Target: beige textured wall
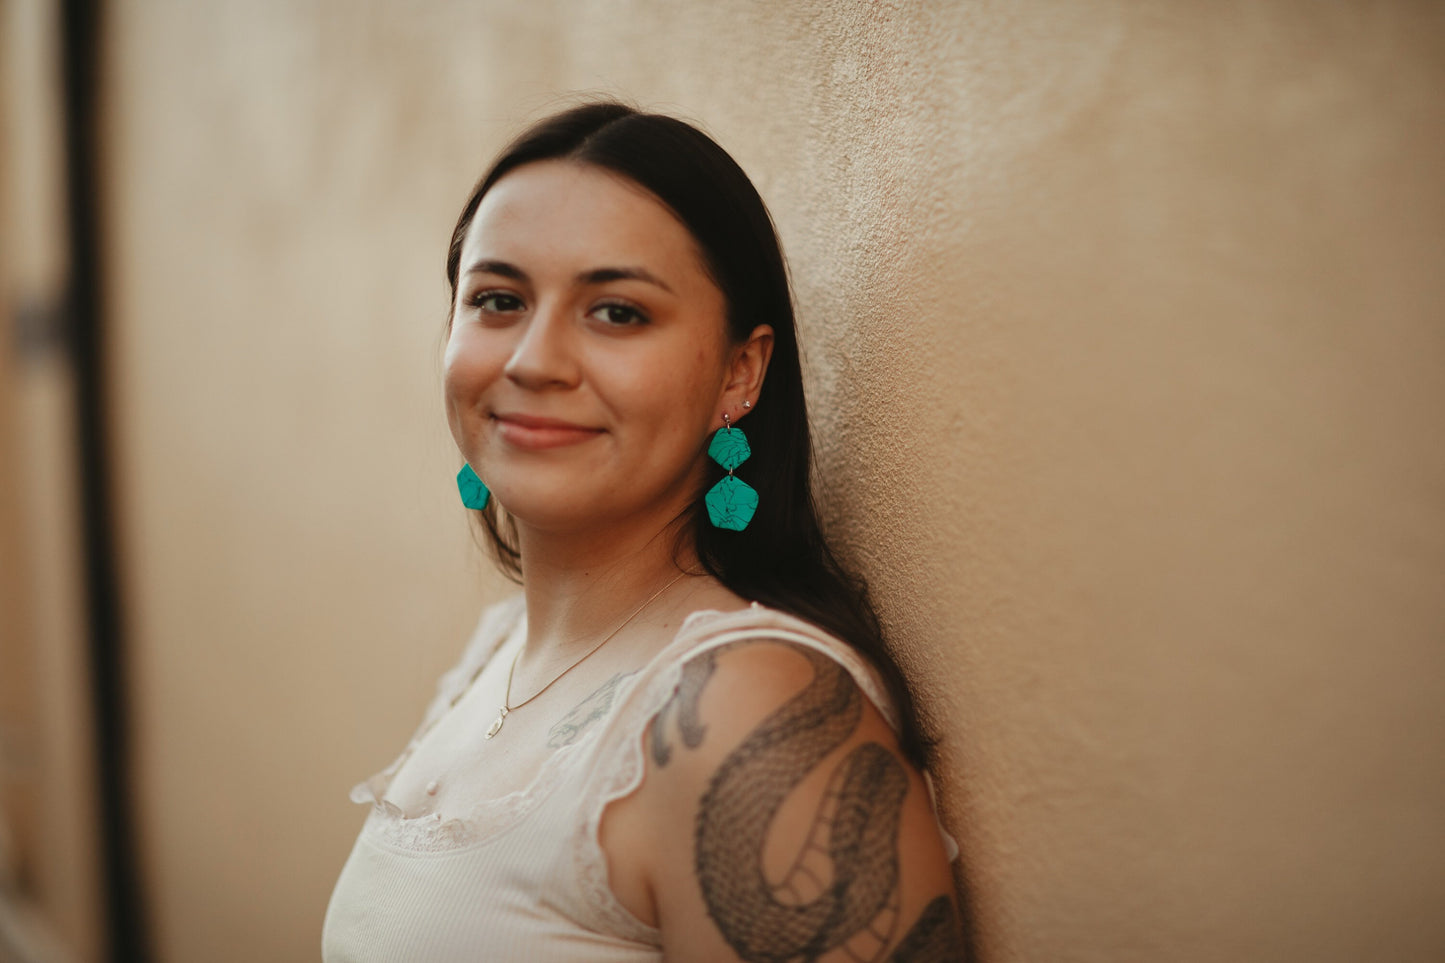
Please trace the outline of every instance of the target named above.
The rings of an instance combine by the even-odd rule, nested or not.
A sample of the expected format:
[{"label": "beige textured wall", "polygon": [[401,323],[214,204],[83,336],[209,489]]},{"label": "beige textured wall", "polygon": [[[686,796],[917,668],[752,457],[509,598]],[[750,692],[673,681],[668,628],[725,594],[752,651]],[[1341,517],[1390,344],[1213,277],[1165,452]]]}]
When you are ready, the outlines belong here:
[{"label": "beige textured wall", "polygon": [[574,89],[608,90],[700,120],[740,159],[772,206],[792,262],[808,351],[829,518],[846,551],[870,576],[897,646],[944,741],[940,774],[985,961],[1426,960],[1445,954],[1445,692],[1445,323],[1445,24],[1438,4],[1280,2],[879,3],[443,2],[393,4],[154,1],[111,5],[109,158],[116,395],[148,873],[165,960],[313,959],[328,891],[361,818],[344,791],[398,748],[480,604],[503,590],[469,543],[449,479],[455,463],[438,404],[443,242],[463,193],[503,137]]}]

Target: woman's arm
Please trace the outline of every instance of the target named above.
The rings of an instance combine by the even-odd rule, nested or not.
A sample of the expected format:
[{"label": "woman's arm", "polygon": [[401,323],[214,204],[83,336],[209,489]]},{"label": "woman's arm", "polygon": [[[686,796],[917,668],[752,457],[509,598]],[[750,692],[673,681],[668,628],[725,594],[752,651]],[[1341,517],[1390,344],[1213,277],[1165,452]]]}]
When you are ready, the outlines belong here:
[{"label": "woman's arm", "polygon": [[668,961],[833,959],[837,960],[938,961],[963,959],[949,868],[924,782],[900,754],[893,732],[841,665],[806,647],[759,639],[704,653],[686,666],[678,692],[653,721],[648,734],[648,773],[638,793],[613,808],[603,826],[615,890],[628,908],[661,928]]}]

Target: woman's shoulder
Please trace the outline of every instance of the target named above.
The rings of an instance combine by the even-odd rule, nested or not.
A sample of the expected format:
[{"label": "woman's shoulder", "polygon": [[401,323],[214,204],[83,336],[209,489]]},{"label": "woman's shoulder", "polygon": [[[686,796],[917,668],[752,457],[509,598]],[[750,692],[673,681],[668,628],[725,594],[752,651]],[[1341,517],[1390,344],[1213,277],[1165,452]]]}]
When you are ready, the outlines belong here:
[{"label": "woman's shoulder", "polygon": [[[867,665],[846,643],[808,621],[761,606],[732,611],[694,613],[678,636],[674,685],[645,732],[647,778],[615,814],[606,845],[618,868],[619,895],[642,921],[664,923],[663,943],[687,958],[792,958],[839,945],[855,958],[878,958],[889,945],[938,944],[940,960],[957,958],[948,861],[926,780],[903,756],[894,726],[868,691],[883,691]],[[792,867],[777,861],[771,839],[791,839]]]},{"label": "woman's shoulder", "polygon": [[[676,640],[674,683],[650,730],[654,764],[665,765],[671,742],[679,738],[691,750],[703,745],[700,720],[707,717],[714,732],[713,747],[735,747],[749,736],[767,741],[770,733],[791,732],[827,718],[830,725],[876,729],[875,738],[892,739],[898,726],[885,687],[872,667],[845,642],[812,623],[776,609],[755,604],[734,611],[695,612]],[[705,766],[717,763],[705,752],[699,755]]]},{"label": "woman's shoulder", "polygon": [[519,590],[489,604],[484,607],[468,639],[463,653],[464,657],[477,654],[488,655],[510,637],[526,618],[525,596]]},{"label": "woman's shoulder", "polygon": [[525,617],[525,595],[520,591],[516,591],[484,606],[472,634],[472,642],[492,636],[498,633],[507,633],[519,619]]},{"label": "woman's shoulder", "polygon": [[427,722],[447,708],[464,690],[500,647],[513,636],[525,620],[525,598],[518,592],[485,606],[466,641],[457,660],[438,680],[433,701],[427,712]]},{"label": "woman's shoulder", "polygon": [[680,666],[682,675],[704,671],[699,668],[688,670],[688,665],[711,666],[714,673],[723,653],[727,653],[727,675],[752,688],[759,694],[785,695],[789,685],[802,685],[826,666],[838,666],[894,730],[899,722],[885,683],[870,662],[851,645],[816,624],[776,608],[753,602],[729,609],[706,609],[694,611],[684,621],[672,644],[662,653],[664,662]]}]

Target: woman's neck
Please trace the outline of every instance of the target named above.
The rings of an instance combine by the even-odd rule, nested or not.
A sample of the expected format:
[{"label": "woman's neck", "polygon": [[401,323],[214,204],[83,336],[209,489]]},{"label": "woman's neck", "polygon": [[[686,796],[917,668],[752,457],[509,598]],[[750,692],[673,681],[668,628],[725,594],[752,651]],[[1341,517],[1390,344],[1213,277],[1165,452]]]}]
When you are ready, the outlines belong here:
[{"label": "woman's neck", "polygon": [[687,577],[668,585],[682,571],[697,572],[696,558],[688,545],[680,552],[675,523],[655,530],[603,531],[587,535],[540,532],[518,524],[518,541],[523,563],[528,626],[527,659],[563,657],[593,645],[667,585],[668,589],[648,608],[659,609],[667,605],[670,597],[686,592]]}]

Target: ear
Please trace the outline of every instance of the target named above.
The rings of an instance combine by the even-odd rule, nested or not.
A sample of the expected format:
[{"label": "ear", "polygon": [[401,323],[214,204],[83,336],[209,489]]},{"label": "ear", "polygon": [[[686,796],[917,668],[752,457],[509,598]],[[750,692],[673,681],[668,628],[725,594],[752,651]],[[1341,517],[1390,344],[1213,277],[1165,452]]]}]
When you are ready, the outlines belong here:
[{"label": "ear", "polygon": [[714,427],[723,427],[721,413],[726,411],[732,423],[736,424],[748,413],[759,397],[773,349],[774,333],[770,325],[763,324],[755,327],[746,341],[731,348],[731,357]]}]

